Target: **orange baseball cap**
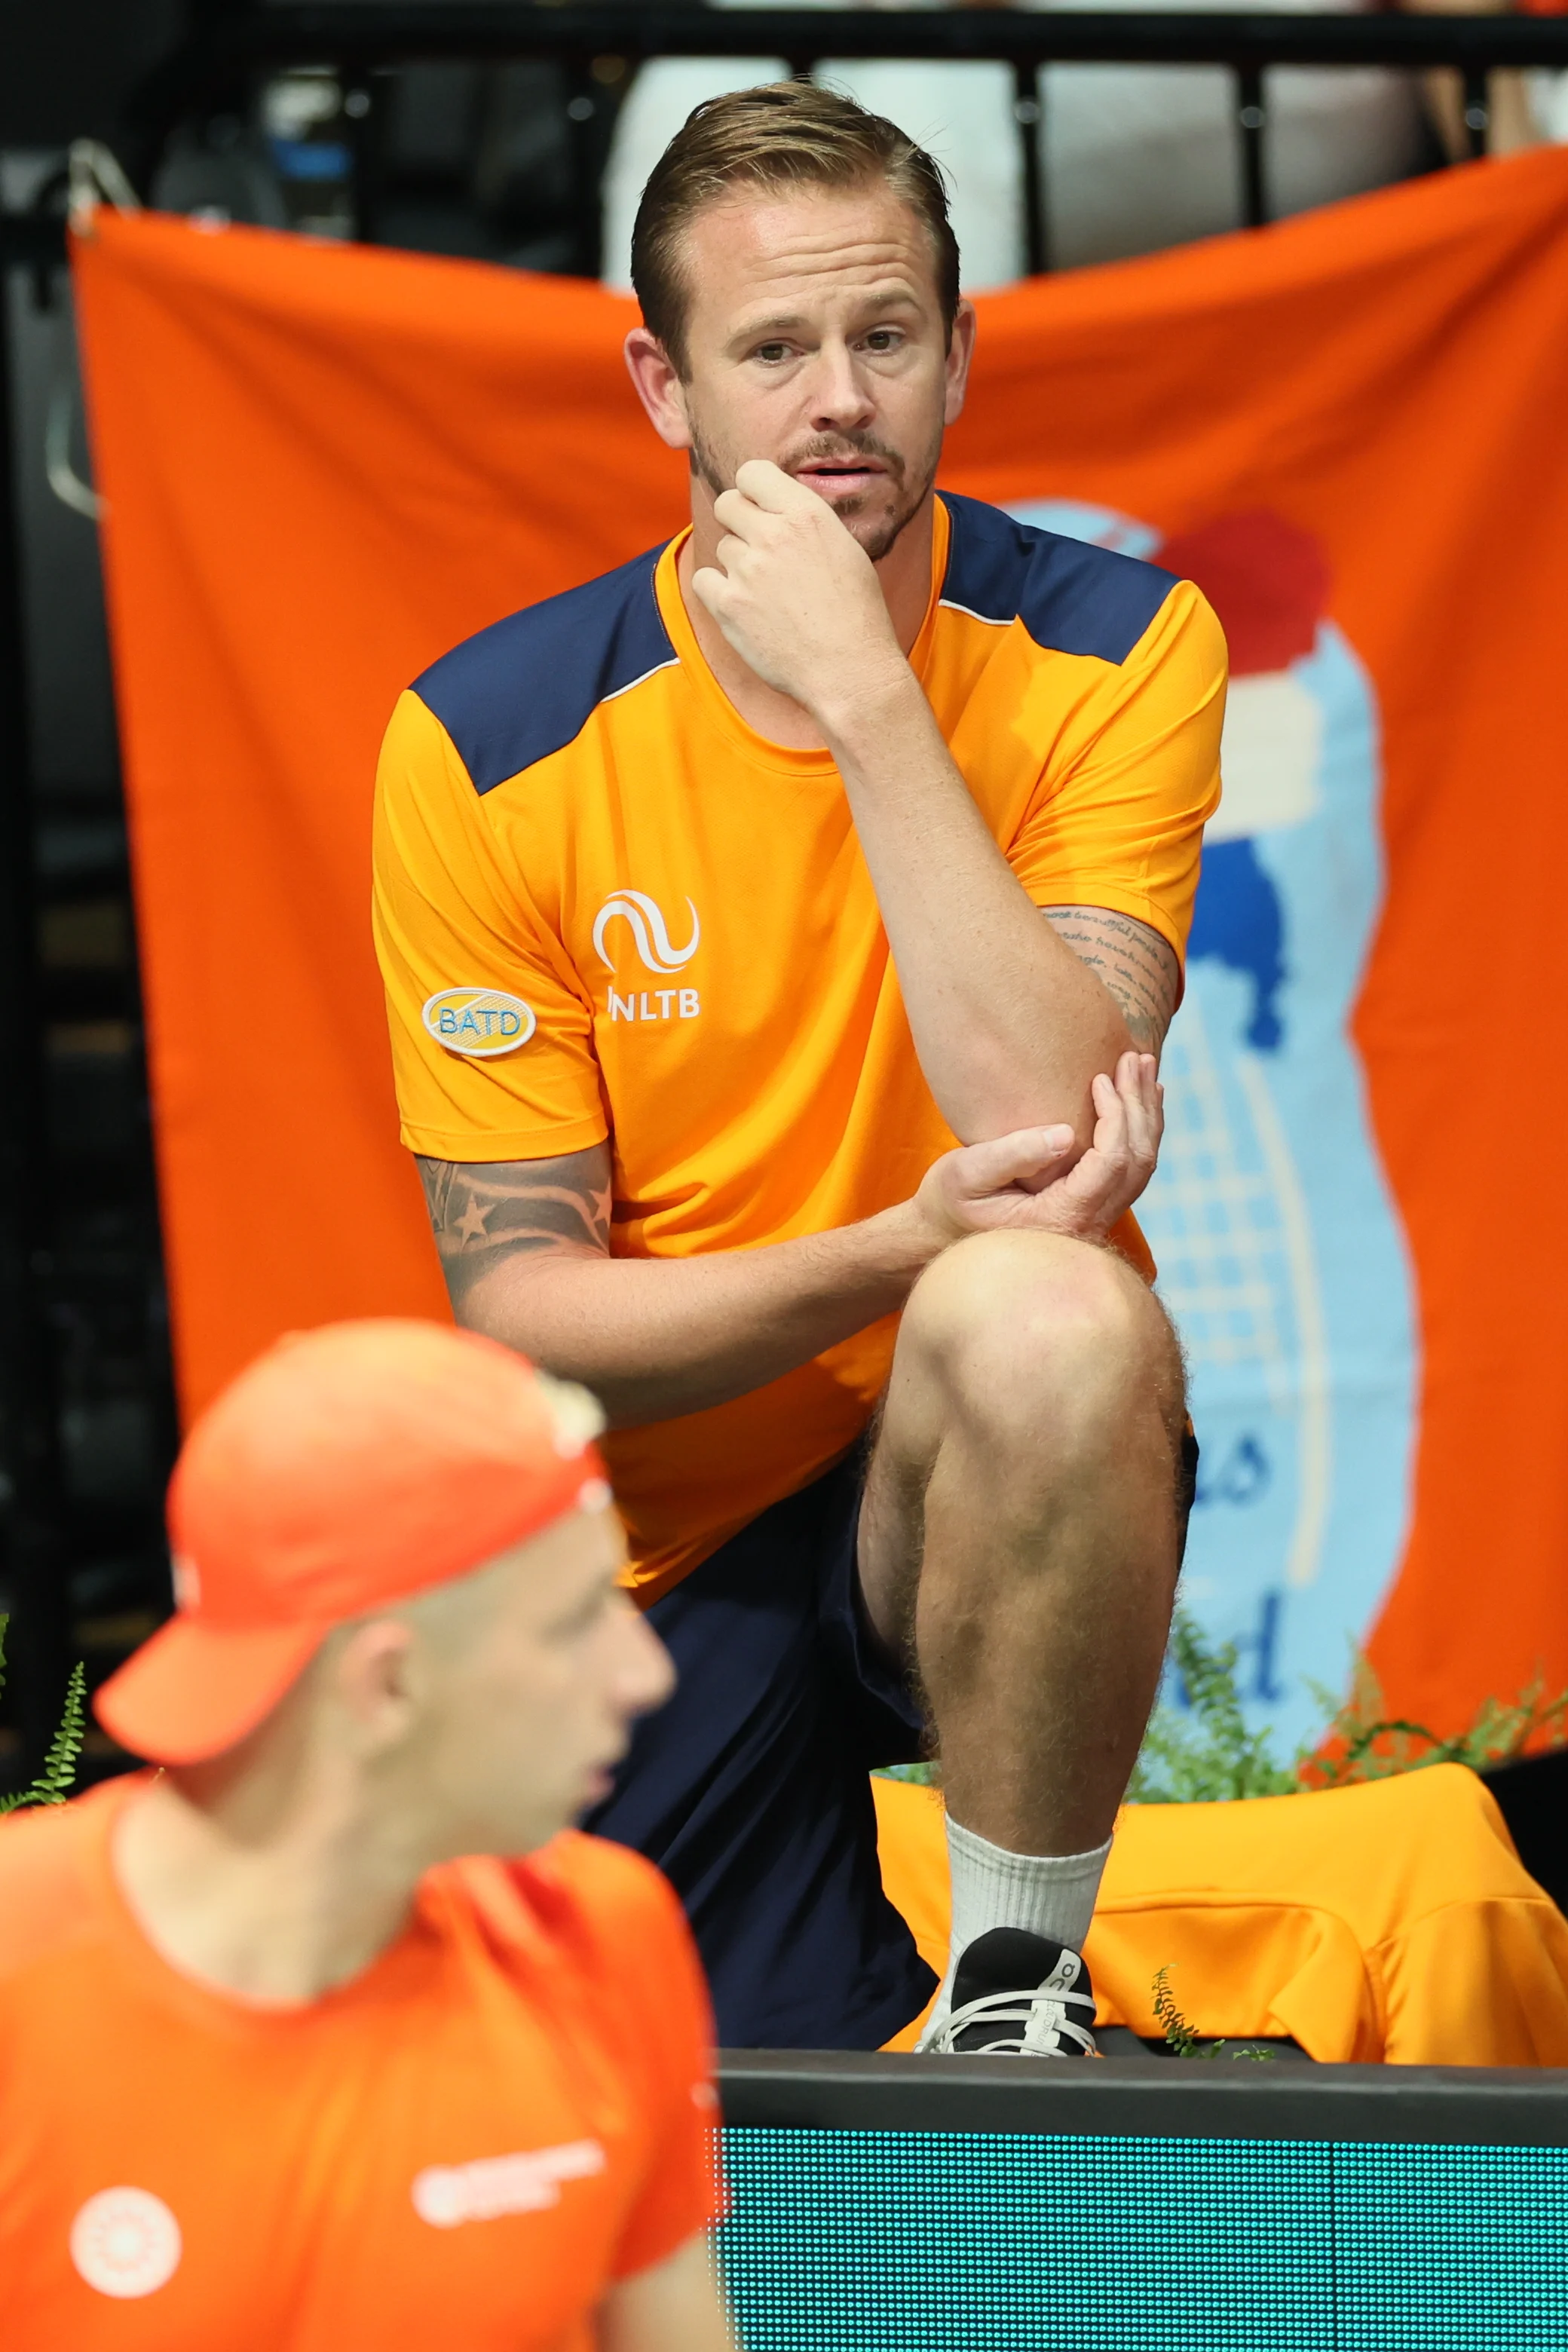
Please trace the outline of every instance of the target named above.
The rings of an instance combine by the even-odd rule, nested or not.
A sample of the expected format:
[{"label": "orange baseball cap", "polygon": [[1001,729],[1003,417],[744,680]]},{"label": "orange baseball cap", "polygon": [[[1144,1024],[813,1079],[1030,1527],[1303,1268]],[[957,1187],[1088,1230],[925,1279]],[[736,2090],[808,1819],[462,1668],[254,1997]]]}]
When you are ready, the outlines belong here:
[{"label": "orange baseball cap", "polygon": [[284,1695],[333,1625],[463,1575],[577,1507],[600,1508],[610,1500],[602,1463],[591,1442],[599,1418],[585,1392],[544,1381],[524,1359],[490,1339],[437,1324],[389,1318],[342,1323],[285,1338],[245,1370],[199,1418],[185,1442],[169,1488],[168,1521],[174,1562],[176,1613],[99,1689],[94,1706],[100,1724],[131,1752],[167,1764],[194,1762],[223,1752],[255,1728]]}]

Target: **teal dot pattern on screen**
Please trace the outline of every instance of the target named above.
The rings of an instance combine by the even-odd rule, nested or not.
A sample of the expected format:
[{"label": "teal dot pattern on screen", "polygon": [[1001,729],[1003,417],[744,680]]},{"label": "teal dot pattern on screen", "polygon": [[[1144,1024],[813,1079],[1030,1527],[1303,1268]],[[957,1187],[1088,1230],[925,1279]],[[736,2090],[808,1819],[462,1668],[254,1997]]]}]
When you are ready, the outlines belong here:
[{"label": "teal dot pattern on screen", "polygon": [[740,2127],[723,2135],[732,2212],[720,2232],[721,2253],[747,2352],[1568,2352],[1568,2148],[1131,2137],[1127,2138]]}]

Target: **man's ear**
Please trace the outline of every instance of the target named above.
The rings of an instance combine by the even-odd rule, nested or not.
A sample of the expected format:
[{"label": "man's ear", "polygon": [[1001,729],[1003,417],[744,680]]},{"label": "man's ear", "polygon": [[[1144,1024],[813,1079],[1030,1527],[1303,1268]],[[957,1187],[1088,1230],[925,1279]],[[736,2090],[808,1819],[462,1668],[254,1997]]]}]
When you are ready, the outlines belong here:
[{"label": "man's ear", "polygon": [[626,336],[624,346],[626,363],[638,396],[658,436],[672,449],[689,450],[693,442],[687,415],[685,392],[677,371],[663,346],[646,326],[639,325]]},{"label": "man's ear", "polygon": [[392,1744],[405,1732],[421,1705],[428,1668],[412,1628],[396,1619],[375,1618],[345,1631],[331,1673],[338,1701],[372,1748]]},{"label": "man's ear", "polygon": [[947,354],[944,423],[950,426],[957,421],[964,406],[968,376],[973,352],[977,321],[973,303],[963,299],[958,305]]}]

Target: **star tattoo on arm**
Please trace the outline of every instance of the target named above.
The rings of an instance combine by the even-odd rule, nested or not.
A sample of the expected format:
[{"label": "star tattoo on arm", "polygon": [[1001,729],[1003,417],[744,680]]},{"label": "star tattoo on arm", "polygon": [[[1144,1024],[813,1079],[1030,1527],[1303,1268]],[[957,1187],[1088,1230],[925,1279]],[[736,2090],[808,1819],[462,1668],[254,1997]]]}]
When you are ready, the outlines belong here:
[{"label": "star tattoo on arm", "polygon": [[508,1162],[455,1163],[421,1156],[416,1160],[449,1297],[460,1320],[475,1291],[500,1265],[524,1254],[544,1250],[604,1257],[609,1250],[611,1207],[610,1153],[605,1142],[556,1159]]},{"label": "star tattoo on arm", "polygon": [[463,1213],[453,1228],[454,1233],[463,1243],[471,1243],[487,1236],[487,1223],[489,1209],[470,1194]]},{"label": "star tattoo on arm", "polygon": [[1058,935],[1101,982],[1119,1004],[1133,1045],[1140,1051],[1159,1055],[1180,993],[1181,968],[1175,953],[1159,932],[1139,920],[1095,907],[1071,905],[1044,908],[1043,912]]}]

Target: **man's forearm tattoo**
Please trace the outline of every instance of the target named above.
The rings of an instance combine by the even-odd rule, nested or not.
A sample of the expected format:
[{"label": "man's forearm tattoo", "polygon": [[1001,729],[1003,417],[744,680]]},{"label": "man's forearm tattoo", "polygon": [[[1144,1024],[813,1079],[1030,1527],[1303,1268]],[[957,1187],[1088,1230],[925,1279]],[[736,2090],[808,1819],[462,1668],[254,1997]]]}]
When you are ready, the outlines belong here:
[{"label": "man's forearm tattoo", "polygon": [[1139,920],[1090,906],[1062,906],[1043,909],[1058,934],[1104,984],[1120,1005],[1133,1044],[1141,1052],[1159,1054],[1179,995],[1180,968],[1175,953],[1159,933]]},{"label": "man's forearm tattoo", "polygon": [[611,1190],[605,1155],[590,1151],[552,1160],[509,1163],[452,1163],[419,1156],[416,1161],[449,1294],[458,1311],[470,1293],[504,1258],[550,1249],[605,1255],[610,1242]]}]

